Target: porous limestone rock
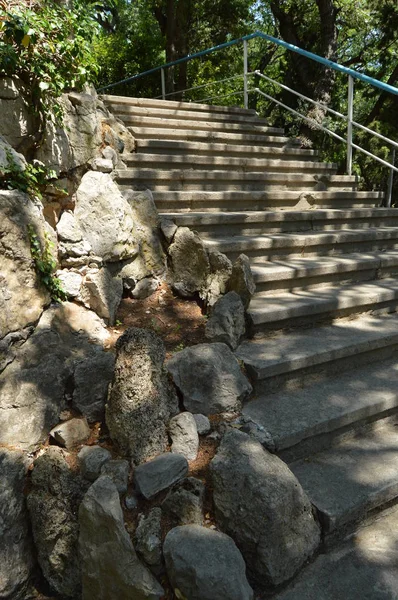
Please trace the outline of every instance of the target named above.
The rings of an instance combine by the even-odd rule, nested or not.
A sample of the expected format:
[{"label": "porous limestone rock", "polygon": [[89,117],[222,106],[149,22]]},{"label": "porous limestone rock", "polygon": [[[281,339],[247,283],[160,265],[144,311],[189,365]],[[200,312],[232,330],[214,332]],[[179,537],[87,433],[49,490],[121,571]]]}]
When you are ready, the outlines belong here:
[{"label": "porous limestone rock", "polygon": [[205,328],[205,335],[208,340],[212,342],[222,342],[226,344],[233,350],[237,348],[244,336],[246,331],[245,312],[244,306],[240,297],[236,292],[231,291],[217,301],[214,306]]},{"label": "porous limestone rock", "polygon": [[99,478],[90,488],[84,498],[79,510],[80,535],[79,539],[80,557],[82,572],[82,600],[112,600],[118,598],[130,598],[136,600],[160,600],[164,594],[164,590],[149,571],[139,560],[124,525],[124,520],[117,489],[111,480],[105,476]]},{"label": "porous limestone rock", "polygon": [[205,485],[200,479],[192,477],[188,477],[179,482],[170,490],[162,504],[162,511],[168,515],[177,525],[185,525],[192,524],[203,525]]},{"label": "porous limestone rock", "polygon": [[21,600],[26,598],[26,586],[34,564],[31,539],[30,538],[28,517],[24,492],[26,484],[26,478],[29,462],[22,452],[0,448],[0,578],[0,598],[5,599]]},{"label": "porous limestone rock", "polygon": [[68,463],[68,453],[58,447],[50,446],[43,455],[36,459],[32,474],[32,487],[27,499],[39,564],[47,581],[56,592],[64,597],[73,599],[80,597],[81,583],[81,573],[78,552],[78,540],[79,528],[77,514],[80,503],[88,486],[81,477],[72,470]]},{"label": "porous limestone rock", "polygon": [[121,280],[113,277],[107,268],[104,267],[100,269],[90,270],[84,278],[81,286],[80,293],[81,298],[85,305],[107,321],[110,326],[115,324],[117,310],[121,300],[123,291],[123,285]]},{"label": "porous limestone rock", "polygon": [[261,444],[246,434],[236,430],[229,430],[224,436],[216,456],[212,461],[210,467],[214,493],[213,497],[217,522],[224,531],[233,538],[241,550],[251,574],[259,583],[277,585],[289,580],[314,553],[320,542],[320,530],[313,516],[311,503],[297,479],[283,461],[263,448]]},{"label": "porous limestone rock", "polygon": [[170,487],[185,477],[188,473],[188,463],[184,456],[178,454],[164,453],[149,461],[136,467],[134,471],[134,483],[139,493],[147,499],[151,498],[161,491]]},{"label": "porous limestone rock", "polygon": [[223,533],[196,525],[187,525],[174,528],[167,534],[163,548],[168,576],[175,592],[176,597],[186,598],[190,600],[253,600],[253,592],[246,578],[246,566],[241,554],[232,539]]},{"label": "porous limestone rock", "polygon": [[199,445],[199,438],[195,420],[193,416],[190,412],[182,412],[172,418],[169,423],[169,434],[172,441],[171,452],[184,455],[187,460],[195,460],[197,456]]},{"label": "porous limestone rock", "polygon": [[133,461],[138,464],[153,455],[164,451],[167,444],[167,433],[166,426],[170,418],[178,412],[178,403],[176,395],[168,379],[163,364],[165,356],[165,350],[162,340],[153,331],[130,327],[117,341],[116,348],[117,353],[114,379],[109,395],[106,411],[106,422],[113,440],[132,457]]},{"label": "porous limestone rock", "polygon": [[179,227],[174,236],[173,242],[168,249],[168,253],[170,262],[169,269],[169,276],[173,289],[182,296],[189,297],[205,288],[207,279],[210,273],[210,267],[209,258],[203,243],[198,234],[185,227]]},{"label": "porous limestone rock", "polygon": [[248,397],[252,390],[252,386],[240,369],[238,361],[226,344],[215,343],[213,344],[200,344],[189,347],[175,354],[167,363],[167,368],[182,396],[184,406],[189,412],[207,415],[225,412],[240,412],[244,400]]},{"label": "porous limestone rock", "polygon": [[147,516],[141,514],[139,517],[138,524],[134,534],[134,545],[137,552],[148,565],[157,566],[161,564],[162,558],[162,537],[161,524],[162,510],[156,506],[155,508],[151,509]]},{"label": "porous limestone rock", "polygon": [[235,291],[241,298],[246,311],[247,310],[256,288],[252,272],[250,266],[249,258],[245,255],[241,253],[234,263],[232,269],[232,273],[227,285],[227,291]]}]

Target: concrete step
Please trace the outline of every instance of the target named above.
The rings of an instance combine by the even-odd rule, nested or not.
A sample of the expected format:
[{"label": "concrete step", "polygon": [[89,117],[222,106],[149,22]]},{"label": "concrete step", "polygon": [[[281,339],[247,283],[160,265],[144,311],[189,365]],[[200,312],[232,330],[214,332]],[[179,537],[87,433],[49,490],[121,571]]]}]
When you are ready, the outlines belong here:
[{"label": "concrete step", "polygon": [[256,394],[266,394],[282,390],[298,389],[310,384],[324,380],[329,377],[357,367],[396,355],[398,344],[398,316],[394,314],[380,317],[375,317],[366,315],[353,320],[338,320],[332,325],[292,331],[287,334],[275,333],[244,341],[235,352],[238,359],[242,361],[253,383]]},{"label": "concrete step", "polygon": [[214,131],[205,131],[185,129],[176,129],[149,127],[141,127],[137,125],[128,127],[133,136],[138,139],[160,139],[175,140],[179,141],[184,140],[200,141],[208,143],[225,143],[231,145],[242,145],[255,144],[265,146],[271,146],[281,148],[287,146],[300,147],[300,141],[296,139],[286,137],[282,135],[272,135],[272,133],[258,133],[254,134],[244,133],[233,133]]},{"label": "concrete step", "polygon": [[243,413],[265,428],[273,438],[278,454],[290,463],[337,445],[344,439],[352,439],[364,425],[390,416],[398,410],[398,360],[396,355],[388,360],[366,365],[341,374],[338,378],[332,377],[322,382],[316,382],[301,389],[285,390],[272,394],[258,395],[244,406]]},{"label": "concrete step", "polygon": [[303,487],[318,512],[324,533],[329,534],[363,520],[369,512],[387,504],[398,497],[398,418],[386,420],[357,433],[354,438],[342,440],[333,447],[312,456],[289,465]]},{"label": "concrete step", "polygon": [[280,190],[296,190],[320,191],[344,189],[348,191],[354,191],[357,184],[355,176],[321,174],[279,173],[214,170],[197,170],[193,169],[179,170],[167,170],[136,168],[116,170],[117,183],[122,187],[135,187],[144,185],[152,190],[169,190],[173,191],[184,190],[240,190],[253,191],[276,187]]},{"label": "concrete step", "polygon": [[253,264],[289,256],[306,257],[322,255],[327,256],[357,252],[370,252],[391,249],[398,246],[398,229],[394,227],[377,227],[375,228],[349,230],[300,232],[267,234],[256,236],[250,235],[244,236],[219,237],[204,240],[207,247],[225,253],[231,260],[235,260],[240,253],[245,253],[250,257]]},{"label": "concrete step", "polygon": [[238,107],[222,106],[203,104],[198,103],[155,99],[145,98],[138,98],[104,94],[101,97],[104,102],[113,106],[132,106],[163,109],[170,110],[183,110],[226,114],[249,116],[253,117],[257,115],[256,111],[252,109],[245,109]]},{"label": "concrete step", "polygon": [[186,119],[173,118],[170,116],[155,117],[157,116],[136,116],[132,114],[126,114],[117,112],[117,115],[124,123],[127,127],[134,128],[138,127],[147,129],[149,128],[177,130],[187,130],[202,131],[211,135],[214,133],[234,133],[244,135],[248,134],[253,135],[279,135],[284,136],[284,130],[280,128],[272,127],[253,121],[248,122],[244,120],[238,123],[208,120]]},{"label": "concrete step", "polygon": [[292,190],[282,191],[278,190],[266,191],[205,191],[201,190],[181,191],[155,191],[153,194],[158,210],[163,213],[190,212],[209,212],[264,211],[274,211],[282,209],[291,209],[295,208],[297,212],[310,208],[332,209],[355,208],[367,208],[381,204],[384,195],[380,192],[348,191],[316,191],[304,192],[300,190]]},{"label": "concrete step", "polygon": [[163,153],[174,156],[188,154],[194,154],[198,156],[236,157],[243,158],[272,158],[283,159],[296,158],[302,160],[312,160],[319,156],[319,152],[313,150],[296,147],[298,145],[286,145],[281,147],[264,145],[236,145],[227,143],[184,141],[180,140],[158,139],[136,139],[137,153]]},{"label": "concrete step", "polygon": [[264,159],[239,157],[214,156],[189,154],[171,155],[165,154],[135,153],[135,154],[123,154],[123,162],[129,167],[153,168],[174,170],[177,167],[184,169],[201,169],[205,168],[210,169],[219,169],[231,171],[251,171],[265,171],[269,173],[276,172],[315,172],[319,174],[334,174],[337,169],[337,165],[332,163],[325,163],[306,160],[290,160]]},{"label": "concrete step", "polygon": [[363,313],[379,314],[386,314],[397,311],[398,305],[398,281],[394,278],[387,278],[381,280],[347,284],[339,286],[331,284],[316,288],[302,290],[295,292],[276,292],[272,295],[261,293],[256,293],[251,301],[248,312],[256,331],[266,331],[287,329],[293,327],[313,325],[324,322],[331,322],[335,319]]},{"label": "concrete step", "polygon": [[328,553],[322,553],[306,568],[299,575],[286,589],[272,596],[274,600],[398,600],[398,570],[396,561],[398,538],[398,509],[396,506],[384,511],[376,518],[367,522],[351,537]]},{"label": "concrete step", "polygon": [[227,212],[211,213],[207,212],[171,213],[165,213],[164,216],[172,220],[179,226],[185,226],[197,231],[202,238],[210,238],[237,235],[258,235],[264,233],[284,233],[298,231],[322,231],[348,229],[365,229],[377,227],[398,227],[398,213],[397,209],[381,208],[368,208],[370,209],[336,210],[328,210],[316,209],[297,211],[282,210],[276,211]]}]

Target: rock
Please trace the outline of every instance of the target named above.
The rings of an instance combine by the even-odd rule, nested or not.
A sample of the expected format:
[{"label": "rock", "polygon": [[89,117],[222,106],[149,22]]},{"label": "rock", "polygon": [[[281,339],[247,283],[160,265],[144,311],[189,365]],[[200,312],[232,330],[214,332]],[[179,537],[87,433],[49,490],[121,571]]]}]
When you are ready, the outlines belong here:
[{"label": "rock", "polygon": [[187,460],[195,460],[197,456],[199,445],[199,438],[195,420],[192,414],[188,412],[182,412],[171,419],[169,423],[169,434],[172,440],[171,452],[184,455]]},{"label": "rock", "polygon": [[76,203],[74,215],[83,233],[84,238],[90,243],[94,254],[102,257],[104,261],[119,261],[136,256],[139,250],[134,229],[134,216],[129,204],[123,197],[118,187],[109,174],[89,171],[83,177],[76,193]]},{"label": "rock", "polygon": [[61,259],[61,266],[68,266],[65,261],[68,257],[84,259],[76,262],[76,264],[84,264],[86,258],[89,263],[89,255],[91,254],[92,250],[91,246],[87,240],[82,240],[76,243],[68,242],[60,242],[58,246],[58,252]]},{"label": "rock", "polygon": [[56,229],[58,236],[61,241],[68,242],[76,243],[82,241],[83,237],[82,232],[75,218],[73,213],[69,211],[63,212],[59,221],[57,224]]},{"label": "rock", "polygon": [[148,565],[155,566],[160,565],[162,560],[161,518],[162,512],[160,508],[152,508],[147,516],[140,514],[138,524],[134,536],[134,545],[137,552]]},{"label": "rock", "polygon": [[249,306],[250,302],[256,288],[250,265],[249,258],[242,253],[233,264],[232,273],[227,285],[227,291],[235,291],[241,298],[246,311]]},{"label": "rock", "polygon": [[115,324],[116,316],[116,312],[122,298],[123,288],[122,282],[118,278],[113,278],[107,268],[105,267],[98,270],[92,270],[84,277],[81,289],[81,297],[85,305],[93,310],[101,317],[105,319],[111,326]]},{"label": "rock", "polygon": [[51,445],[45,453],[36,459],[32,473],[32,488],[28,495],[27,501],[30,514],[35,544],[37,551],[38,562],[48,583],[60,595],[74,600],[80,596],[81,582],[80,560],[78,554],[78,540],[79,528],[77,516],[78,507],[88,486],[68,465],[69,454],[62,449]]},{"label": "rock", "polygon": [[112,600],[118,598],[131,598],[135,600],[160,600],[164,593],[161,586],[143,564],[138,559],[132,543],[124,525],[123,515],[120,503],[118,491],[112,481],[107,477],[100,477],[90,488],[84,498],[79,510],[80,535],[79,540],[80,557],[82,570],[82,600]]},{"label": "rock", "polygon": [[63,289],[69,298],[76,298],[80,296],[80,291],[83,280],[82,275],[73,271],[63,270],[56,271],[56,275],[61,282]]},{"label": "rock", "polygon": [[167,534],[163,548],[168,576],[177,597],[185,598],[189,600],[253,600],[253,592],[246,578],[246,566],[241,554],[232,539],[225,534],[196,525],[187,525],[174,528]]},{"label": "rock", "polygon": [[121,120],[109,113],[106,118],[102,120],[102,127],[105,129],[104,142],[112,146],[121,153],[131,153],[135,151],[135,147],[136,145],[134,137]]},{"label": "rock", "polygon": [[104,159],[106,159],[112,163],[113,167],[116,167],[118,163],[118,153],[110,146],[106,146],[102,151],[102,155]]},{"label": "rock", "polygon": [[167,216],[162,216],[160,220],[160,225],[161,231],[168,244],[170,244],[173,240],[175,234],[178,228],[178,227],[172,219],[165,217]]},{"label": "rock", "polygon": [[204,435],[208,434],[211,430],[211,427],[209,419],[205,415],[199,414],[193,414],[193,417],[195,421],[197,427],[197,431],[199,435]]},{"label": "rock", "polygon": [[179,227],[174,237],[173,243],[169,246],[168,251],[170,262],[169,276],[171,280],[172,287],[176,292],[184,297],[190,297],[204,288],[210,271],[210,265],[208,256],[203,243],[197,233],[193,232],[188,227]]},{"label": "rock", "polygon": [[90,166],[94,171],[98,171],[104,173],[110,173],[112,172],[114,168],[113,161],[105,158],[101,158],[97,157],[99,158],[95,158],[90,161]]},{"label": "rock", "polygon": [[248,434],[256,440],[267,450],[271,452],[275,452],[276,448],[275,443],[271,435],[265,428],[251,420],[249,417],[241,417],[242,423],[240,427],[241,431]]},{"label": "rock", "polygon": [[240,296],[235,292],[231,291],[217,301],[214,306],[211,315],[206,324],[205,333],[206,338],[212,342],[222,342],[226,344],[233,350],[237,348],[245,334],[246,329],[245,318],[245,310]]},{"label": "rock", "polygon": [[34,563],[24,491],[26,484],[26,478],[29,462],[22,452],[0,448],[0,537],[1,541],[0,548],[0,597],[4,599],[13,599],[18,600],[26,597],[26,588]]},{"label": "rock", "polygon": [[15,77],[14,78],[1,76],[0,81],[0,103],[2,119],[1,128],[1,133],[10,145],[20,152],[27,152],[37,140],[36,134],[39,128],[39,117],[33,110],[29,101],[30,95],[21,80]]},{"label": "rock", "polygon": [[232,264],[226,255],[216,251],[209,251],[208,253],[210,268],[210,273],[208,276],[204,287],[200,293],[200,296],[204,301],[207,306],[213,306],[216,302],[226,291],[228,282],[232,273]]},{"label": "rock", "polygon": [[126,508],[129,510],[134,510],[138,508],[138,506],[139,502],[137,496],[134,494],[130,494],[132,495],[127,495],[124,500]]},{"label": "rock", "polygon": [[115,356],[113,352],[105,352],[100,348],[94,346],[90,355],[75,363],[73,378],[74,380],[74,386],[72,398],[72,403],[73,407],[79,410],[87,419],[89,423],[103,420],[105,413],[105,403],[108,393],[109,385],[113,378],[115,361]]},{"label": "rock", "polygon": [[91,433],[87,423],[86,419],[74,418],[59,424],[50,431],[50,435],[61,445],[67,448],[70,448],[87,440]]},{"label": "rock", "polygon": [[162,340],[152,331],[136,328],[129,328],[116,342],[116,353],[115,378],[110,390],[106,413],[106,422],[112,438],[130,455],[135,463],[139,463],[156,454],[165,450],[167,443],[167,434],[166,425],[171,417],[178,412],[178,401],[163,366],[165,351]]},{"label": "rock", "polygon": [[225,433],[218,451],[210,466],[214,492],[213,496],[217,521],[222,529],[236,541],[254,578],[260,583],[278,585],[291,578],[314,553],[320,543],[320,530],[313,517],[311,504],[299,482],[284,462],[274,455],[264,450],[260,443],[241,432],[235,430]]},{"label": "rock", "polygon": [[201,480],[193,477],[187,477],[171,489],[162,504],[162,511],[169,515],[176,523],[176,525],[182,525],[195,524],[202,525],[203,521],[205,486]]},{"label": "rock", "polygon": [[137,283],[131,293],[131,296],[136,299],[144,299],[152,295],[157,290],[159,286],[159,282],[157,279],[149,278],[144,278]]},{"label": "rock", "polygon": [[[74,398],[79,406],[91,409],[90,402],[89,389],[78,381],[75,389],[74,375],[76,370],[82,374],[90,364],[90,381],[96,380],[95,395],[92,400],[96,402],[96,409],[101,404],[104,411],[107,387],[112,375],[111,369],[105,370],[98,369],[112,356],[104,351],[103,346],[110,336],[102,322],[94,313],[78,305],[66,302],[48,309],[42,316],[33,334],[15,351],[13,360],[9,363],[5,360],[6,367],[0,375],[0,407],[2,418],[2,426],[0,430],[0,444],[10,444],[26,449],[35,447],[39,443],[45,440],[51,428],[60,422],[59,415],[66,406],[67,398]],[[103,391],[104,397],[99,397],[99,390]]]},{"label": "rock", "polygon": [[134,474],[134,482],[137,489],[144,498],[149,499],[153,497],[161,491],[168,488],[185,477],[188,472],[188,464],[186,459],[182,455],[169,453],[165,453],[148,462],[136,467]]},{"label": "rock", "polygon": [[129,473],[129,462],[126,460],[119,459],[121,460],[112,460],[108,461],[102,466],[101,470],[101,474],[109,477],[113,482],[120,495],[127,492]]},{"label": "rock", "polygon": [[185,409],[193,413],[199,413],[207,415],[223,412],[240,412],[242,403],[252,391],[252,387],[240,369],[238,361],[227,345],[219,343],[212,344],[200,344],[185,349],[175,354],[167,363],[167,368],[182,395]]},{"label": "rock", "polygon": [[49,294],[38,278],[32,259],[30,247],[30,235],[34,233],[43,246],[45,239],[46,226],[43,216],[27,195],[15,190],[5,191],[1,190],[0,195],[0,237],[1,241],[0,250],[0,339],[11,332],[15,332],[35,323],[39,318],[45,305],[50,302]]},{"label": "rock", "polygon": [[95,481],[100,475],[102,466],[111,459],[111,453],[106,449],[99,446],[83,446],[77,456],[82,476],[90,481]]},{"label": "rock", "polygon": [[24,171],[26,167],[26,161],[23,155],[19,153],[8,143],[4,137],[0,135],[0,177],[4,177],[8,171],[12,166],[20,170],[20,171]]}]

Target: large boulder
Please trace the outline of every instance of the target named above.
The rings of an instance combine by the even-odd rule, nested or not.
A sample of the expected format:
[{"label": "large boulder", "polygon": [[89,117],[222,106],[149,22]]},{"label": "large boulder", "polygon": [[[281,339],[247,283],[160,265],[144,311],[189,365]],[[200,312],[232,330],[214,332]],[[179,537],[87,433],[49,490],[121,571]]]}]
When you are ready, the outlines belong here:
[{"label": "large boulder", "polygon": [[246,566],[241,554],[231,538],[220,532],[196,525],[187,525],[174,528],[167,535],[163,547],[167,573],[174,590],[176,597],[181,597],[190,600],[253,600],[253,592],[246,578]]},{"label": "large boulder", "polygon": [[114,354],[105,352],[104,344],[110,337],[102,322],[94,313],[80,306],[68,303],[51,307],[44,313],[34,332],[20,348],[14,352],[13,358],[0,375],[0,406],[2,417],[0,429],[0,444],[9,444],[23,448],[32,448],[45,439],[51,428],[58,424],[61,411],[65,408],[67,398],[91,420],[103,416],[108,385],[111,380],[114,361]]},{"label": "large boulder", "polygon": [[74,599],[80,596],[81,582],[80,560],[78,554],[78,540],[79,528],[77,514],[80,503],[89,484],[84,482],[82,478],[72,470],[68,463],[69,454],[58,447],[52,446],[35,461],[32,476],[32,488],[28,495],[27,501],[30,514],[34,538],[39,564],[47,581],[56,592],[64,597]]},{"label": "large boulder", "polygon": [[26,586],[34,563],[24,491],[26,484],[26,476],[29,462],[22,452],[0,448],[0,455],[0,591],[0,598],[18,600],[26,598]]},{"label": "large boulder", "polygon": [[240,254],[234,263],[232,269],[232,273],[227,285],[227,290],[236,292],[241,298],[246,310],[248,309],[251,299],[255,292],[256,287],[250,265],[249,259],[245,254]]},{"label": "large boulder", "polygon": [[129,204],[123,196],[117,185],[109,174],[92,171],[88,171],[83,177],[76,193],[76,202],[74,216],[85,240],[89,242],[93,253],[106,261],[119,261],[134,257],[138,254],[139,248],[135,232],[133,212]]},{"label": "large boulder", "polygon": [[129,328],[118,340],[116,346],[117,353],[114,379],[110,392],[106,412],[106,420],[112,439],[139,464],[151,456],[164,451],[168,442],[166,425],[171,417],[178,412],[178,402],[174,391],[168,380],[164,366],[165,350],[162,340],[152,331],[136,328]]},{"label": "large boulder", "polygon": [[214,503],[217,521],[222,529],[235,540],[245,559],[252,576],[260,583],[278,585],[291,578],[314,553],[320,543],[320,530],[314,519],[310,502],[299,482],[284,462],[263,448],[261,444],[246,434],[235,430],[230,430],[224,436],[217,454],[210,465],[214,495]]},{"label": "large boulder", "polygon": [[238,362],[228,346],[222,343],[200,344],[185,349],[175,354],[167,363],[167,368],[182,396],[185,409],[193,413],[200,413],[206,415],[224,412],[240,412],[244,400],[248,397],[252,390],[252,386],[241,370]]},{"label": "large boulder", "polygon": [[46,225],[38,207],[33,204],[28,195],[15,190],[0,191],[0,339],[9,333],[17,331],[35,323],[39,319],[44,307],[50,300],[48,292],[40,282],[31,255],[31,235],[37,236],[38,241],[44,244],[44,237],[46,230]]},{"label": "large boulder", "polygon": [[0,77],[0,96],[1,124],[1,133],[10,145],[18,151],[23,152],[28,151],[36,139],[36,133],[39,127],[39,119],[28,100],[28,94],[22,82],[18,78]]},{"label": "large boulder", "polygon": [[168,247],[168,253],[170,261],[169,270],[169,275],[173,289],[179,294],[185,297],[189,297],[205,288],[207,279],[210,273],[210,265],[208,255],[203,243],[198,234],[185,227],[180,227],[175,234],[172,244]]},{"label": "large boulder", "polygon": [[79,510],[80,537],[79,539],[80,557],[82,572],[82,600],[109,600],[129,598],[136,600],[160,600],[164,593],[163,589],[153,576],[138,559],[132,543],[124,525],[124,520],[117,489],[111,480],[105,476],[99,478],[90,488],[84,498]]},{"label": "large boulder", "polygon": [[231,291],[217,301],[214,306],[209,319],[206,324],[205,333],[206,339],[212,342],[221,342],[225,343],[233,350],[235,350],[244,336],[246,331],[245,312],[244,306],[240,297],[237,293]]}]

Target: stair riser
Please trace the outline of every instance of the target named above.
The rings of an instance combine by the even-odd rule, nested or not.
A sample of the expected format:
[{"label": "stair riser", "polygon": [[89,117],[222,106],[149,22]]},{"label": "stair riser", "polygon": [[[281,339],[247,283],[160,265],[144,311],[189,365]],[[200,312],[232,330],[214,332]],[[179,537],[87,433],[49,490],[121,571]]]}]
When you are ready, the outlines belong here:
[{"label": "stair riser", "polygon": [[253,109],[247,109],[236,107],[209,105],[196,103],[144,98],[137,98],[114,95],[109,95],[105,94],[102,98],[104,102],[123,107],[140,107],[162,109],[171,110],[190,111],[209,112],[213,114],[236,115],[254,117],[257,112]]},{"label": "stair riser", "polygon": [[[246,200],[244,206],[242,202],[236,201],[226,200],[224,205],[219,201],[214,202],[199,200],[190,202],[175,200],[156,200],[156,205],[159,211],[164,214],[171,213],[179,213],[184,214],[197,211],[209,213],[228,212],[239,212],[243,209],[247,211],[266,211],[289,210],[294,209],[297,204],[297,200],[290,200],[276,199],[261,202]],[[376,207],[379,203],[370,197],[366,203],[366,199],[356,200],[351,200],[347,199],[341,200],[320,200],[312,206],[315,209],[347,209],[354,208],[363,209]]]},{"label": "stair riser", "polygon": [[238,124],[230,122],[225,123],[209,120],[210,121],[197,120],[193,121],[187,120],[176,120],[172,118],[140,117],[118,113],[116,116],[120,118],[127,127],[139,127],[168,129],[178,131],[183,131],[187,130],[208,132],[215,133],[235,133],[245,135],[260,135],[264,134],[269,135],[284,135],[283,129],[266,126],[260,123],[256,124],[243,122]]},{"label": "stair riser", "polygon": [[134,118],[136,122],[143,118],[159,118],[163,119],[167,118],[182,121],[187,121],[194,120],[198,122],[207,121],[223,124],[241,124],[246,127],[248,124],[264,126],[268,126],[267,120],[263,118],[250,116],[244,116],[237,114],[225,114],[217,112],[204,112],[185,110],[180,110],[161,108],[163,109],[134,106],[125,106],[110,102],[107,105],[119,119],[129,119]]},{"label": "stair riser", "polygon": [[251,182],[230,182],[226,180],[188,181],[179,181],[173,180],[169,182],[165,181],[155,181],[152,179],[120,179],[119,177],[117,181],[121,189],[149,189],[153,191],[248,191],[266,191],[270,190],[283,191],[342,191],[355,191],[355,186],[351,186],[344,182],[336,182],[327,186],[321,185],[315,182],[313,183],[288,182],[285,186],[281,181],[273,183]]},{"label": "stair riser", "polygon": [[177,143],[168,144],[167,140],[160,141],[156,140],[137,140],[137,151],[147,154],[160,154],[178,156],[182,156],[196,154],[197,156],[210,157],[218,157],[222,156],[226,158],[261,159],[294,160],[311,161],[317,159],[318,153],[294,147],[287,146],[280,148],[264,145],[260,147],[256,146],[235,145],[231,144],[201,143],[196,144],[187,142],[180,145]]},{"label": "stair riser", "polygon": [[231,133],[224,133],[208,132],[168,129],[129,127],[128,129],[137,140],[150,140],[154,139],[158,140],[195,141],[210,143],[222,143],[232,145],[240,145],[245,146],[253,144],[259,146],[263,146],[279,148],[290,147],[299,147],[299,143],[285,137],[266,134],[258,134],[254,135],[248,134],[243,135]]}]

